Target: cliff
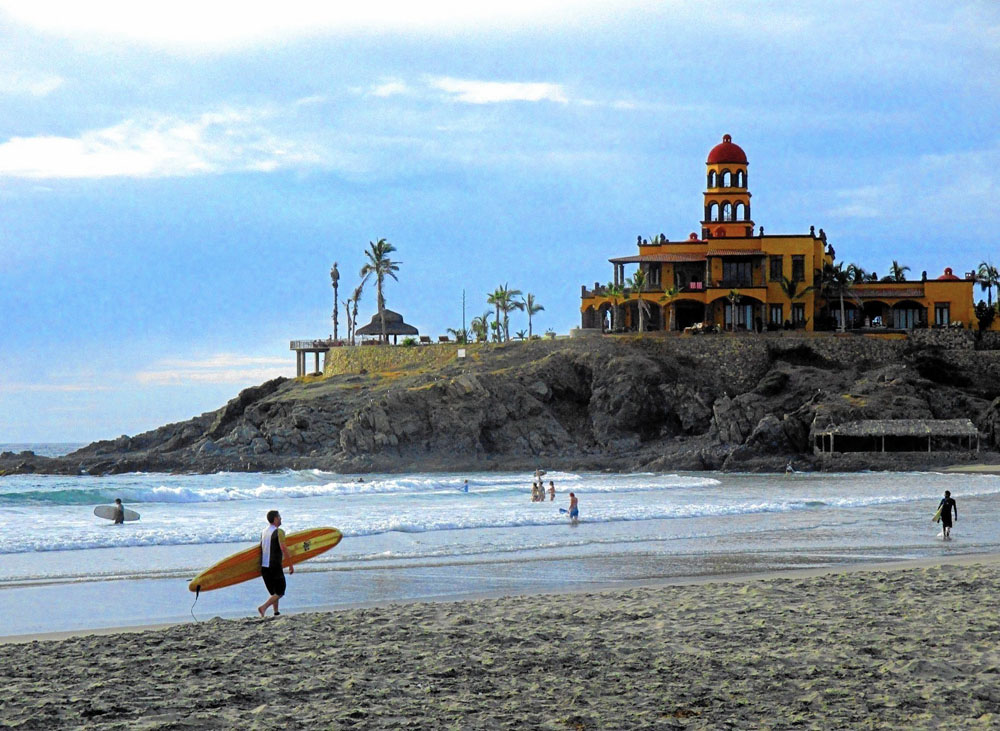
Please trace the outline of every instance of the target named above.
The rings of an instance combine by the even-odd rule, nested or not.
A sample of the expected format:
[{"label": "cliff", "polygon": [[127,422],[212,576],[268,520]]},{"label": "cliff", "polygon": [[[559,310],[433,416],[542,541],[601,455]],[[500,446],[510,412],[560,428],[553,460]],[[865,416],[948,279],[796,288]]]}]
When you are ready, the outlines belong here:
[{"label": "cliff", "polygon": [[929,468],[977,458],[971,453],[812,455],[813,431],[830,424],[863,419],[920,419],[971,418],[984,436],[982,458],[999,461],[1000,426],[1000,350],[974,350],[970,340],[873,339],[856,336],[708,335],[681,338],[627,337],[547,340],[469,347],[466,359],[455,359],[454,347],[437,345],[408,348],[352,348],[332,353],[325,376],[294,380],[279,378],[245,390],[219,410],[132,437],[94,443],[62,458],[46,459],[28,453],[0,455],[3,472],[114,473],[137,471],[181,471],[262,470],[315,468],[346,472],[561,468],[631,470],[701,469],[778,470],[791,458],[799,469]]}]

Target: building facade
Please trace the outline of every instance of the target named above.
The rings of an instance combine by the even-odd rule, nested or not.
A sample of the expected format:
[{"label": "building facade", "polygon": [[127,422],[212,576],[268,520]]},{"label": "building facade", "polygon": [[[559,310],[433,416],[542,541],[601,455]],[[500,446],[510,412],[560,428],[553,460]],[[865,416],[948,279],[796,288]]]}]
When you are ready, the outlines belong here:
[{"label": "building facade", "polygon": [[[745,152],[726,135],[708,154],[702,230],[677,242],[660,235],[653,240],[637,239],[638,253],[610,259],[614,274],[609,284],[581,288],[581,327],[617,331],[644,330],[677,330],[694,329],[759,330],[781,328],[817,329],[838,326],[843,316],[847,327],[899,332],[916,327],[947,326],[959,322],[968,327],[975,321],[973,290],[976,281],[973,272],[959,278],[948,268],[939,278],[929,279],[923,274],[918,281],[849,281],[846,285],[830,286],[835,254],[822,229],[802,234],[765,234],[763,225],[756,229],[751,214],[751,195],[748,185],[748,161]],[[632,276],[625,276],[628,265],[635,265]]]}]

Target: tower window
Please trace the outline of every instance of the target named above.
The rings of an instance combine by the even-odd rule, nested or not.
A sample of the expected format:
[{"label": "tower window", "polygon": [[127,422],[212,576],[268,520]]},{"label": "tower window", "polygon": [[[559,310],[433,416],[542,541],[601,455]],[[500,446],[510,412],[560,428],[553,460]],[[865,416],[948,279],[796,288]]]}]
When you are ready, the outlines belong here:
[{"label": "tower window", "polygon": [[733,207],[733,220],[739,221],[740,220],[746,220],[745,215],[745,205],[741,202],[736,202]]},{"label": "tower window", "polygon": [[744,170],[740,170],[736,172],[736,179],[735,183],[736,187],[745,188],[746,186],[746,174]]},{"label": "tower window", "polygon": [[734,221],[732,204],[727,201],[722,204],[721,210],[722,212],[722,221]]},{"label": "tower window", "polygon": [[717,180],[716,173],[713,169],[713,171],[709,171],[708,175],[707,186],[709,188],[713,188],[717,187]]},{"label": "tower window", "polygon": [[711,202],[708,207],[708,214],[706,220],[711,221],[718,221],[719,211],[717,202]]},{"label": "tower window", "polygon": [[732,180],[732,173],[728,170],[724,170],[721,174],[721,187],[730,187]]}]

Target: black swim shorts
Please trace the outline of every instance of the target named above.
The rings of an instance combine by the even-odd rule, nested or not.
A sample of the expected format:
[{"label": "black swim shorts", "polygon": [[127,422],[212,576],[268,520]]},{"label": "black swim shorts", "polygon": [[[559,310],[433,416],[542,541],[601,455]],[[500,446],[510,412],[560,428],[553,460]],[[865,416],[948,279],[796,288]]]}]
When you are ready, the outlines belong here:
[{"label": "black swim shorts", "polygon": [[283,596],[286,588],[286,581],[281,567],[261,567],[261,574],[266,587],[271,595]]}]

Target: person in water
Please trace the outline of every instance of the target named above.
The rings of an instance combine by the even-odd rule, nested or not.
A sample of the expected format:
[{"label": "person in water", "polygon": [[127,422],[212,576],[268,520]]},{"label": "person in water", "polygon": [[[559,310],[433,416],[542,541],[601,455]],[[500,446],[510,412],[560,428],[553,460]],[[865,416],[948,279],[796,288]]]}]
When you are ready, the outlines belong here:
[{"label": "person in water", "polygon": [[553,481],[550,480],[548,492],[550,498],[550,502],[555,500],[555,490]]},{"label": "person in water", "polygon": [[[292,558],[284,541],[284,532],[279,530],[281,523],[281,516],[277,510],[272,510],[267,513],[268,526],[261,533],[261,576],[270,595],[266,602],[257,608],[259,615],[264,617],[268,608],[273,607],[273,616],[279,616],[279,601],[284,595],[286,587],[286,582],[282,567],[282,561]],[[294,566],[289,566],[289,573],[294,575]]]},{"label": "person in water", "polygon": [[943,498],[939,504],[940,516],[943,528],[943,540],[951,540],[950,534],[953,523],[952,514],[954,511],[954,520],[957,521],[957,507],[956,502],[951,496],[950,491],[946,490]]},{"label": "person in water", "polygon": [[469,491],[469,487],[468,480],[466,479],[462,488],[462,491],[468,493]]},{"label": "person in water", "polygon": [[578,500],[574,493],[570,491],[569,495],[570,499],[569,517],[572,525],[577,525],[579,516]]},{"label": "person in water", "polygon": [[120,498],[116,498],[114,507],[113,520],[114,524],[123,524],[125,521],[124,507]]}]

